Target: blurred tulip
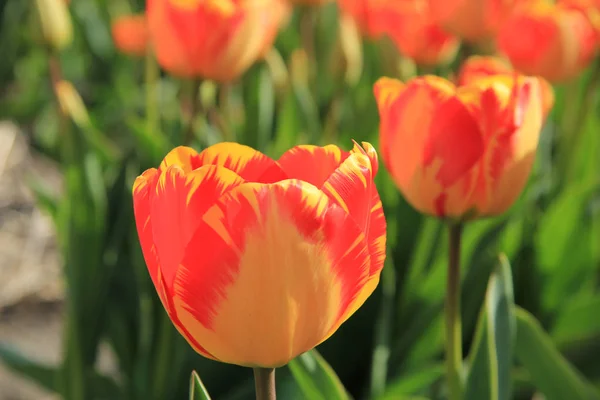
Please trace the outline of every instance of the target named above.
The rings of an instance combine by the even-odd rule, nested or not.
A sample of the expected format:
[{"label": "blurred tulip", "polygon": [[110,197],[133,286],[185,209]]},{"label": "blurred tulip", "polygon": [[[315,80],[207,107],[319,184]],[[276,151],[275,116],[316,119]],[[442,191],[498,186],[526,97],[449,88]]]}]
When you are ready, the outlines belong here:
[{"label": "blurred tulip", "polygon": [[150,275],[160,298],[174,325],[198,353],[214,360],[245,366],[272,367],[284,365],[291,359],[324,341],[361,306],[377,286],[385,257],[386,225],[381,203],[373,180],[378,168],[377,156],[371,144],[363,143],[364,149],[357,145],[348,153],[332,145],[323,147],[303,146],[294,147],[275,161],[253,149],[236,143],[220,143],[206,149],[199,154],[187,147],[176,148],[167,155],[158,169],[149,169],[134,181],[133,195],[135,215],[140,242]]},{"label": "blurred tulip", "polygon": [[394,7],[402,6],[403,1],[393,3],[388,0],[337,0],[338,6],[342,14],[353,19],[356,23],[363,35],[374,39],[383,35],[389,22],[392,17],[389,12]]},{"label": "blurred tulip", "polygon": [[265,15],[265,32],[263,36],[262,47],[259,58],[265,58],[272,48],[278,34],[281,29],[289,22],[292,12],[292,8],[290,4],[283,0],[273,1],[272,8],[269,13]]},{"label": "blurred tulip", "polygon": [[553,82],[567,80],[576,76],[589,64],[596,50],[596,34],[590,21],[582,11],[562,4],[552,4],[544,2],[536,2],[535,4],[514,14],[503,26],[499,34],[498,41],[499,48],[509,59],[514,67],[525,74],[541,76]]},{"label": "blurred tulip", "polygon": [[266,41],[274,39],[271,21],[281,15],[280,0],[148,0],[146,8],[149,36],[159,64],[170,73],[184,77],[199,77],[224,82],[236,79],[260,57],[264,55],[265,51],[271,44]]},{"label": "blurred tulip", "polygon": [[[497,75],[505,75],[512,76],[515,72],[508,62],[502,58],[491,56],[471,56],[461,65],[458,76],[457,83],[460,86],[468,85],[473,83],[479,79]],[[555,101],[554,90],[551,84],[543,78],[538,77],[540,85],[540,91],[542,96],[542,100],[544,119],[548,116],[552,109]]]},{"label": "blurred tulip", "polygon": [[459,88],[442,78],[434,76],[418,77],[405,83],[389,78],[381,78],[374,87],[381,120],[380,137],[382,156],[390,174],[409,203],[422,212],[440,217],[464,219],[496,215],[504,212],[513,204],[527,181],[535,156],[542,123],[542,108],[538,78],[520,76],[517,80],[507,75],[479,79]]},{"label": "blurred tulip", "polygon": [[111,23],[111,28],[113,40],[118,50],[126,54],[134,56],[143,56],[146,52],[148,44],[148,35],[145,15],[130,15],[117,18]]},{"label": "blurred tulip", "polygon": [[295,5],[304,6],[319,6],[332,1],[334,0],[288,0],[291,4]]},{"label": "blurred tulip", "polygon": [[506,19],[514,10],[519,5],[529,0],[428,0],[430,4],[430,9],[436,21],[453,33],[468,41],[475,42],[487,39],[493,37]]},{"label": "blurred tulip", "polygon": [[55,50],[62,50],[72,42],[73,34],[73,30],[70,15],[67,6],[69,5],[63,0],[36,0],[37,7],[44,37],[47,43],[52,46]]},{"label": "blurred tulip", "polygon": [[449,62],[455,57],[459,44],[458,38],[442,30],[441,26],[431,18],[431,10],[426,0],[403,0],[397,3],[403,6],[395,6],[388,14],[389,19],[385,29],[387,34],[403,54],[413,59],[417,64],[426,65],[443,64]]}]

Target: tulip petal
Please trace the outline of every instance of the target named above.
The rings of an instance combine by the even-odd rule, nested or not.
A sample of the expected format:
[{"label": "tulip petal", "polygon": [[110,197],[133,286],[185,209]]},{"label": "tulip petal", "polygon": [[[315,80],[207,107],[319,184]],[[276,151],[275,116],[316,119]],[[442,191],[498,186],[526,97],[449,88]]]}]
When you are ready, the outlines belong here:
[{"label": "tulip petal", "polygon": [[[386,226],[381,203],[373,179],[374,173],[372,163],[365,150],[356,145],[346,160],[333,173],[324,184],[322,190],[334,203],[338,205],[348,213],[358,226],[361,231],[366,234],[371,260],[370,276],[381,271],[385,257],[385,234]],[[371,150],[373,147],[367,144]],[[377,162],[375,157],[375,165]]]},{"label": "tulip petal", "polygon": [[[158,171],[154,168],[147,170],[135,180],[133,187],[133,198],[134,212],[137,230],[143,254],[151,279],[157,289],[159,286],[158,281],[159,265],[152,235],[152,222],[150,216],[150,200],[158,178]],[[164,299],[159,291],[159,296],[164,304]]]},{"label": "tulip petal", "polygon": [[369,256],[364,236],[355,223],[342,209],[332,204],[325,194],[309,183],[296,180],[287,180],[270,185],[250,183],[242,184],[225,195],[207,213],[186,250],[186,254],[175,283],[175,302],[178,315],[191,334],[221,361],[247,366],[280,366],[326,339],[336,328],[368,278]]},{"label": "tulip petal", "polygon": [[203,165],[208,164],[219,165],[233,171],[245,180],[250,182],[269,183],[273,183],[281,180],[288,179],[286,175],[274,160],[258,151],[248,146],[230,142],[223,142],[211,146],[202,151],[199,156],[199,160]]},{"label": "tulip petal", "polygon": [[180,167],[183,171],[183,172],[187,173],[201,166],[202,163],[197,152],[192,148],[184,146],[179,146],[170,151],[165,157],[161,163],[159,168],[162,172],[172,165],[176,165]]},{"label": "tulip petal", "polygon": [[329,145],[322,147],[311,145],[301,145],[292,148],[283,154],[278,161],[279,165],[290,179],[298,179],[310,183],[318,188],[322,186],[330,176],[348,156],[348,152],[343,151],[338,147],[334,145]]},{"label": "tulip petal", "polygon": [[193,235],[204,214],[216,201],[222,194],[244,182],[242,178],[226,168],[210,165],[203,166],[186,174],[179,165],[170,165],[159,177],[155,193],[151,200],[150,208],[152,224],[152,234],[167,291],[171,293],[176,272],[183,257],[185,248]]}]

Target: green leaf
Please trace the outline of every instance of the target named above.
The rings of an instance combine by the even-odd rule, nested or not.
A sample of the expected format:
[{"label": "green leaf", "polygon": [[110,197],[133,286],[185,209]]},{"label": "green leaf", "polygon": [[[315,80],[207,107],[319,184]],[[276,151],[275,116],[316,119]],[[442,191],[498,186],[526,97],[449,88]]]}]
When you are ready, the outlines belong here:
[{"label": "green leaf", "polygon": [[290,362],[288,366],[305,397],[313,400],[348,400],[350,397],[343,385],[331,367],[319,353],[314,349],[299,356]]},{"label": "green leaf", "polygon": [[[5,366],[33,381],[49,391],[58,393],[61,384],[60,377],[61,369],[58,367],[38,363],[29,359],[16,350],[3,343],[0,343],[0,359]],[[120,389],[112,379],[94,372],[87,372],[87,381],[90,387],[90,391],[93,395],[92,399],[114,400],[123,398]]]},{"label": "green leaf", "polygon": [[600,399],[598,393],[592,392],[591,385],[587,383],[580,373],[561,355],[539,323],[532,315],[518,306],[515,310],[517,325],[517,331],[515,345],[515,353],[518,359],[531,376],[531,380],[535,387],[543,393],[547,400],[592,400]]},{"label": "green leaf", "polygon": [[481,311],[475,338],[469,357],[470,365],[465,394],[466,400],[477,400],[481,399],[498,400],[510,400],[510,391],[511,382],[510,373],[512,362],[512,349],[515,327],[513,311],[514,303],[511,269],[506,257],[501,255],[498,263],[490,278],[484,305]]},{"label": "green leaf", "polygon": [[389,384],[388,388],[380,400],[391,400],[400,398],[419,393],[427,389],[432,385],[443,377],[445,372],[445,366],[442,364],[434,364],[427,367],[407,374],[400,377],[393,383]]},{"label": "green leaf", "polygon": [[211,399],[205,387],[196,371],[192,371],[190,382],[190,393],[189,400],[209,400]]},{"label": "green leaf", "polygon": [[35,382],[45,389],[54,392],[58,392],[58,371],[56,367],[40,364],[28,359],[17,351],[5,344],[0,343],[0,359],[4,364],[5,366]]},{"label": "green leaf", "polygon": [[598,311],[600,308],[600,294],[591,298],[581,299],[575,299],[566,303],[553,325],[551,332],[551,336],[555,342],[559,346],[574,344],[578,342],[600,337],[600,318],[598,318]]}]

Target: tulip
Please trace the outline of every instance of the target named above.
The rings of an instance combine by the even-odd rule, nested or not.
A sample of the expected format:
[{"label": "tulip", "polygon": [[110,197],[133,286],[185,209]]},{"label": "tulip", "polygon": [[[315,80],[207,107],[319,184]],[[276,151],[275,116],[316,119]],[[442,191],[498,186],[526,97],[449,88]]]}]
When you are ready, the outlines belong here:
[{"label": "tulip", "polygon": [[117,49],[125,54],[136,56],[143,56],[146,52],[148,44],[148,36],[146,18],[144,15],[127,15],[115,19],[111,24],[111,29],[113,40]]},{"label": "tulip", "polygon": [[[458,73],[457,84],[461,86],[467,85],[472,83],[479,79],[497,75],[508,75],[512,76],[515,72],[508,62],[502,58],[491,56],[471,56],[462,64]],[[552,85],[543,78],[538,77],[540,85],[542,100],[544,121],[553,108],[555,99],[554,92]]]},{"label": "tulip", "polygon": [[283,15],[279,12],[280,0],[148,0],[146,8],[149,36],[159,64],[170,73],[182,77],[198,77],[223,82],[228,82],[237,78],[265,53],[265,48],[272,45],[265,40],[273,40],[271,19]]},{"label": "tulip", "polygon": [[531,77],[503,75],[479,79],[465,86],[455,87],[451,82],[436,76],[419,77],[404,83],[394,79],[382,78],[375,84],[374,90],[380,114],[380,142],[383,159],[392,178],[410,204],[421,212],[458,221],[500,214],[507,210],[519,195],[527,181],[535,156],[542,123],[542,108],[539,79]]},{"label": "tulip", "polygon": [[373,39],[379,38],[386,30],[394,16],[394,8],[402,7],[402,2],[391,3],[386,0],[337,0],[338,7],[343,15],[349,17],[354,20],[363,35]]},{"label": "tulip", "polygon": [[562,4],[552,4],[544,2],[537,2],[531,6],[517,13],[507,20],[499,33],[498,40],[498,45],[500,49],[508,58],[516,69],[528,75],[539,75],[553,82],[568,80],[573,78],[581,72],[590,62],[596,50],[596,34],[593,26],[582,10]]},{"label": "tulip", "polygon": [[495,35],[503,23],[520,3],[524,2],[524,0],[429,0],[431,12],[436,20],[449,31],[468,41],[476,42],[488,39]]},{"label": "tulip", "polygon": [[430,17],[432,11],[425,0],[404,0],[395,5],[388,13],[388,21],[385,28],[385,32],[397,46],[401,53],[413,59],[417,64],[426,65],[433,65],[446,63],[452,60],[456,54],[459,44],[458,38],[444,31],[440,25]]},{"label": "tulip", "polygon": [[379,197],[373,179],[378,167],[377,156],[371,144],[356,145],[349,154],[334,146],[300,146],[292,148],[276,161],[248,147],[234,143],[219,143],[198,153],[187,147],[178,147],[169,153],[158,168],[145,171],[134,183],[133,192],[135,216],[140,242],[149,273],[164,307],[175,326],[197,352],[211,359],[243,366],[271,368],[280,366],[324,341],[363,304],[376,287],[385,257],[386,225]]}]

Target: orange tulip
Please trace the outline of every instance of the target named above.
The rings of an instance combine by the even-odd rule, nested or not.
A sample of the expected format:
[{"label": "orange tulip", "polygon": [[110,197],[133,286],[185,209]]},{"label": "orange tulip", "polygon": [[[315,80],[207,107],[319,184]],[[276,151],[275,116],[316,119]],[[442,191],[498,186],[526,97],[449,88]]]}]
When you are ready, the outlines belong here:
[{"label": "orange tulip", "polygon": [[562,81],[570,79],[577,75],[589,64],[596,50],[596,34],[590,21],[581,10],[561,4],[552,4],[544,2],[536,2],[535,4],[513,15],[503,26],[499,34],[498,43],[500,50],[508,57],[515,68],[526,74],[541,76],[551,81]]},{"label": "orange tulip", "polygon": [[431,17],[431,10],[426,0],[403,0],[398,2],[394,2],[387,13],[387,19],[385,31],[403,54],[413,59],[417,64],[432,65],[449,62],[455,56],[459,43],[456,37],[444,31]]},{"label": "orange tulip", "polygon": [[148,44],[148,35],[145,15],[129,15],[120,17],[114,20],[111,25],[111,28],[113,40],[118,50],[126,54],[134,56],[141,56],[145,54]]},{"label": "orange tulip", "polygon": [[159,64],[166,70],[175,75],[186,77],[196,76],[223,82],[235,79],[262,55],[270,44],[264,43],[268,37],[272,41],[275,35],[270,35],[270,21],[280,15],[277,11],[281,0],[148,0],[146,8],[147,12],[149,35]]},{"label": "orange tulip", "polygon": [[165,309],[178,330],[198,353],[214,360],[245,366],[276,367],[323,342],[362,305],[377,286],[385,257],[386,225],[381,203],[373,179],[378,167],[377,156],[371,144],[363,143],[364,149],[356,145],[349,154],[334,146],[300,146],[290,149],[277,162],[251,148],[235,143],[219,143],[198,153],[187,147],[178,147],[167,155],[158,169],[148,169],[135,181],[133,192],[135,217],[142,250],[150,275]]},{"label": "orange tulip", "polygon": [[452,32],[469,41],[478,41],[488,39],[494,36],[504,21],[513,11],[519,4],[529,0],[429,0],[430,6],[435,19],[447,29]]},{"label": "orange tulip", "polygon": [[505,212],[517,198],[525,185],[534,160],[542,123],[542,105],[538,78],[520,76],[516,79],[507,75],[479,79],[465,86],[455,87],[451,82],[436,76],[418,77],[405,83],[389,78],[381,78],[375,85],[374,90],[380,113],[380,140],[382,156],[391,176],[409,203],[419,211],[440,217],[463,219],[496,215]]},{"label": "orange tulip", "polygon": [[336,0],[341,13],[352,18],[356,23],[363,35],[375,39],[380,37],[387,29],[390,24],[390,20],[393,20],[395,15],[394,9],[401,6],[403,2],[390,2],[390,0]]},{"label": "orange tulip", "polygon": [[[457,83],[460,86],[468,85],[479,79],[497,75],[507,75],[512,76],[515,72],[508,62],[501,58],[490,56],[471,56],[461,65],[458,76]],[[552,85],[543,78],[538,77],[541,91],[544,119],[549,115],[554,105],[555,97]]]}]

